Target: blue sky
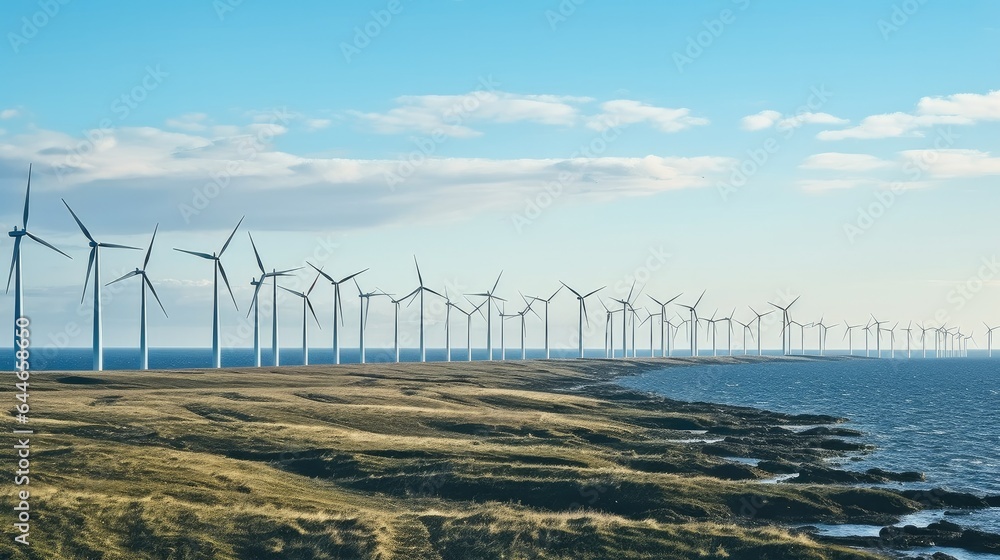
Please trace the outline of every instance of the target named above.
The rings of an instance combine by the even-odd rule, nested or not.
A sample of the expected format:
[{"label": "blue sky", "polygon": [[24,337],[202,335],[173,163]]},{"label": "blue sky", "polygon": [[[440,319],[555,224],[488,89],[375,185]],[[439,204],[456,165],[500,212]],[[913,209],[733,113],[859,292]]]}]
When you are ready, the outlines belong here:
[{"label": "blue sky", "polygon": [[[487,2],[471,0],[265,3],[253,0],[181,0],[167,4],[19,0],[3,3],[0,65],[8,79],[0,94],[0,206],[10,227],[18,222],[28,162],[35,165],[31,229],[75,256],[71,262],[34,244],[25,248],[26,307],[43,341],[74,323],[86,327],[88,302],[80,303],[87,248],[59,198],[66,198],[94,233],[112,242],[145,245],[155,222],[161,228],[149,272],[172,318],[151,317],[153,346],[205,346],[210,342],[211,266],[169,249],[217,250],[241,215],[248,216],[224,260],[241,308],[223,307],[224,328],[235,334],[249,305],[254,262],[245,231],[253,232],[267,266],[292,267],[310,260],[339,276],[370,266],[361,286],[406,294],[416,281],[411,258],[417,254],[429,285],[454,292],[483,290],[502,268],[501,296],[550,294],[562,279],[586,291],[606,284],[605,297],[622,297],[635,276],[657,298],[708,291],[701,310],[749,314],[747,307],[801,294],[797,319],[865,322],[870,312],[890,321],[960,324],[968,331],[1000,320],[997,259],[1000,90],[995,78],[1000,60],[1000,5],[984,1],[697,2]],[[108,346],[134,346],[139,284],[127,284],[107,296],[105,335]],[[562,294],[551,308],[559,346],[575,347],[575,300]],[[391,340],[391,306],[374,303],[368,343],[382,346]],[[141,254],[107,252],[103,276],[108,280],[140,264]],[[317,346],[329,338],[331,290],[321,285],[314,298],[325,331],[311,335]],[[300,306],[289,298],[279,305],[285,341],[296,340]],[[603,312],[595,299],[587,346],[602,346]],[[443,345],[442,305],[433,304],[430,344]],[[541,345],[541,324],[529,323],[529,345]],[[87,347],[90,333],[85,327],[69,344]],[[416,310],[408,309],[403,328],[414,330]],[[356,326],[348,322],[345,345],[356,341]],[[358,298],[347,297],[344,306],[353,319]],[[311,282],[304,273],[291,287]],[[779,345],[776,331],[764,343]],[[10,296],[0,310],[11,314]]]}]

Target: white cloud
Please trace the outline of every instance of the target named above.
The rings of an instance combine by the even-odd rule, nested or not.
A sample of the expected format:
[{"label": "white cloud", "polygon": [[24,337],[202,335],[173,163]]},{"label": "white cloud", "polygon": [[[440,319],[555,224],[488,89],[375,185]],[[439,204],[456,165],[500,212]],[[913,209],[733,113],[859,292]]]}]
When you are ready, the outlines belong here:
[{"label": "white cloud", "polygon": [[20,116],[21,113],[19,109],[9,108],[7,109],[0,110],[0,120],[6,120]]},{"label": "white cloud", "polygon": [[806,169],[833,170],[860,172],[892,167],[895,163],[867,154],[859,154],[828,152],[809,156],[799,167]]},{"label": "white cloud", "polygon": [[396,99],[397,107],[383,113],[367,113],[354,111],[349,113],[378,133],[391,134],[414,131],[429,134],[438,133],[453,137],[473,137],[483,134],[468,125],[478,122],[508,123],[517,122],[534,122],[543,124],[568,126],[574,124],[579,116],[579,105],[593,100],[589,98],[551,95],[527,95],[498,92],[479,91],[461,95],[439,95],[403,96]]},{"label": "white cloud", "polygon": [[207,127],[206,123],[207,119],[207,115],[203,113],[189,113],[175,119],[168,119],[165,124],[169,127],[182,130],[196,132],[205,130]]},{"label": "white cloud", "polygon": [[1000,175],[1000,157],[995,157],[987,152],[968,149],[944,149],[940,150],[911,150],[900,152],[903,159],[912,166],[925,171],[931,176],[941,178],[972,177]]},{"label": "white cloud", "polygon": [[872,115],[863,119],[859,125],[848,129],[833,131],[822,131],[816,137],[822,140],[863,139],[906,137],[923,137],[923,129],[939,125],[971,125],[979,122],[1000,120],[1000,91],[991,91],[986,94],[963,93],[940,97],[923,97],[918,101],[916,111],[912,113],[900,112]]},{"label": "white cloud", "polygon": [[601,104],[602,113],[588,118],[587,127],[600,131],[617,126],[643,122],[647,122],[664,132],[677,132],[695,126],[701,126],[709,124],[708,119],[690,116],[690,109],[684,108],[667,108],[651,106],[637,101],[624,99],[609,101]]},{"label": "white cloud", "polygon": [[850,121],[835,116],[828,113],[804,112],[785,117],[777,111],[771,110],[765,110],[756,114],[746,116],[741,119],[741,125],[744,130],[753,131],[767,129],[773,127],[782,130],[798,128],[807,124],[845,124]]},{"label": "white cloud", "polygon": [[843,190],[861,187],[878,185],[881,182],[870,179],[860,178],[842,178],[840,179],[811,179],[799,181],[799,185],[802,190],[815,193],[836,190]]},{"label": "white cloud", "polygon": [[752,131],[767,129],[771,127],[782,118],[780,112],[772,110],[765,110],[756,114],[743,117],[741,121],[742,126],[745,130]]},{"label": "white cloud", "polygon": [[309,131],[315,131],[327,128],[332,124],[332,120],[328,119],[305,119],[305,125]]}]

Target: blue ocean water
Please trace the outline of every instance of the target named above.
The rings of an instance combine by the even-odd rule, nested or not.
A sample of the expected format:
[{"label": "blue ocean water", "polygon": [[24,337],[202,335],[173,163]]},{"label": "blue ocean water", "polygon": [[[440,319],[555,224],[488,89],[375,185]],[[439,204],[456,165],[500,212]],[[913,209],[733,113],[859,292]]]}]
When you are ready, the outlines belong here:
[{"label": "blue ocean water", "polygon": [[[844,469],[865,470],[874,467],[897,471],[914,470],[926,473],[926,483],[888,484],[893,487],[922,488],[938,487],[984,495],[1000,495],[1000,359],[956,359],[836,360],[672,367],[618,380],[622,385],[679,400],[712,402],[755,407],[779,412],[828,414],[850,418],[849,426],[866,432],[864,440],[877,446],[877,450],[855,461],[845,460],[839,463]],[[1000,507],[973,512],[923,512],[904,521],[922,526],[941,517],[964,526],[1000,533]],[[852,526],[826,529],[837,534],[877,534],[878,527]],[[948,550],[959,558],[978,558],[983,556]]]}]

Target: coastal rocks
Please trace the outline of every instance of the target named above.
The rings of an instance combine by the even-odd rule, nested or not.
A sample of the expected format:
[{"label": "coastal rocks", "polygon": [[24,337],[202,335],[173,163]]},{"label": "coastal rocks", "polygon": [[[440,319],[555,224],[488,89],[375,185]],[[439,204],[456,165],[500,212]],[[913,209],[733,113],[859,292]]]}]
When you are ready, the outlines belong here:
[{"label": "coastal rocks", "polygon": [[877,468],[867,469],[866,473],[872,476],[881,478],[888,481],[901,482],[920,482],[925,481],[925,475],[922,473],[914,471],[896,472],[888,471]]},{"label": "coastal rocks", "polygon": [[952,492],[939,488],[926,490],[903,490],[899,492],[902,496],[920,503],[927,509],[957,508],[964,509],[982,509],[990,506],[987,500],[968,493]]},{"label": "coastal rocks", "polygon": [[959,525],[945,521],[940,521],[921,528],[910,525],[902,527],[885,527],[880,531],[879,538],[890,546],[901,549],[930,546],[945,546],[956,547],[975,552],[1000,553],[1000,535],[993,534],[971,529],[964,529]]},{"label": "coastal rocks", "polygon": [[798,435],[814,437],[823,436],[850,437],[860,437],[864,434],[860,431],[847,428],[820,426],[799,432]]}]

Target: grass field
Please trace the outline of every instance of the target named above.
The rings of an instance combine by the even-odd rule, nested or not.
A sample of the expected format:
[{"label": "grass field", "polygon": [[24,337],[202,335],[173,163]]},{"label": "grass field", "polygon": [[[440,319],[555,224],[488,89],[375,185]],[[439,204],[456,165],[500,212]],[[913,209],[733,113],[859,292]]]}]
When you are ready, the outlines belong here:
[{"label": "grass field", "polygon": [[[771,426],[824,421],[721,406],[677,403],[626,391],[606,382],[613,376],[664,365],[664,361],[583,360],[288,367],[272,369],[33,374],[31,392],[33,419],[31,547],[0,543],[0,558],[176,559],[215,558],[266,559],[542,559],[717,558],[822,559],[873,558],[867,553],[817,543],[779,528],[777,524],[890,518],[919,509],[918,504],[884,491],[821,485],[763,484],[754,481],[774,474],[733,464],[685,440],[693,429],[722,429],[760,435]],[[782,437],[760,444],[770,455],[800,463],[835,454],[818,439]],[[14,472],[12,452],[0,459],[0,468]]]}]

